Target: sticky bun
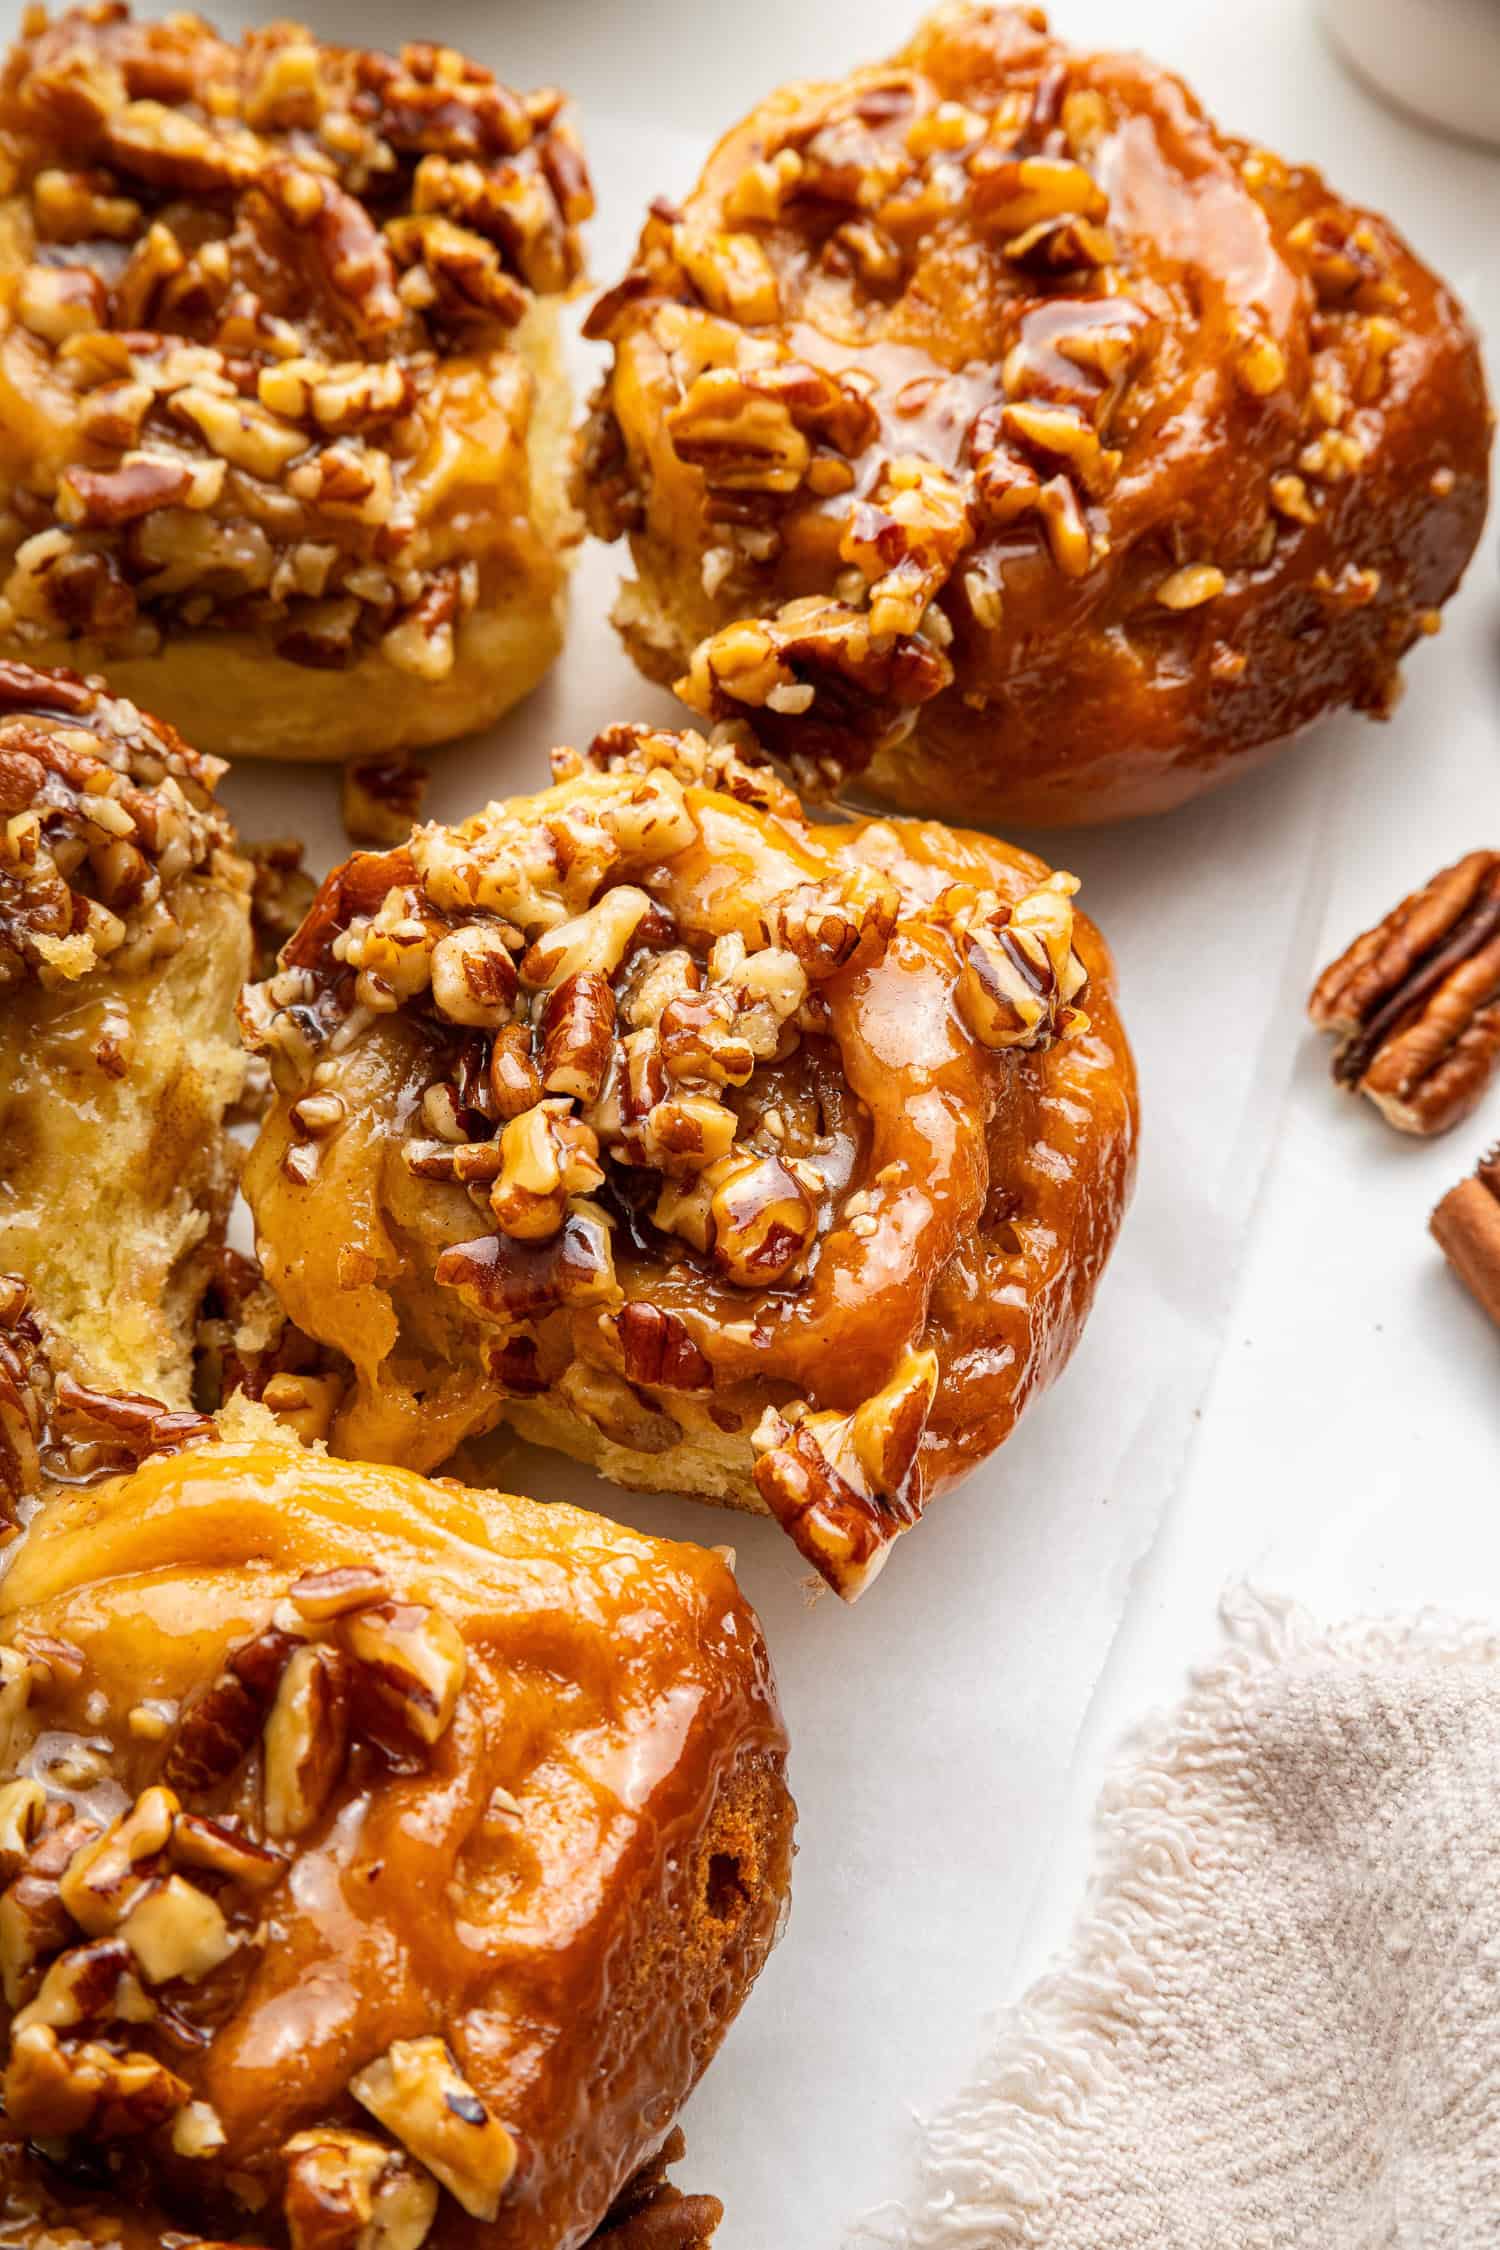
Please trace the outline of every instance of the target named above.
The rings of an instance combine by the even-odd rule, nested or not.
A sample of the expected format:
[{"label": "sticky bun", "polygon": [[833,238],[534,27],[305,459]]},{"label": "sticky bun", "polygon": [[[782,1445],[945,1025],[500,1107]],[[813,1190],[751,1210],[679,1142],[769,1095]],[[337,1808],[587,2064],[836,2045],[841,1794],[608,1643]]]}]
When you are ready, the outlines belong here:
[{"label": "sticky bun", "polygon": [[783,1777],[785,1742],[760,1629],[716,1554],[637,1535],[579,1512],[331,1460],[269,1429],[200,1436],[81,1491],[55,1493],[32,1520],[0,1589],[0,1961],[6,2161],[0,2238],[24,2245],[252,2243],[267,2250],[675,2249],[706,2242],[719,2212],[713,2198],[679,2197],[660,2176],[676,2112],[715,2050],[773,1943],[787,1894],[793,1812]]},{"label": "sticky bun", "polygon": [[0,82],[0,646],[38,661],[97,666],[210,750],[324,759],[442,740],[487,723],[533,686],[560,647],[567,553],[577,531],[566,493],[568,402],[555,309],[579,272],[578,224],[592,207],[587,173],[556,91],[521,96],[449,48],[414,43],[395,56],[322,45],[300,26],[278,21],[229,44],[193,15],[135,24],[124,6],[107,1],[48,19],[33,9]]},{"label": "sticky bun", "polygon": [[244,1174],[267,1280],[298,1327],[348,1357],[354,1381],[331,1432],[335,1450],[426,1467],[501,1420],[631,1486],[682,1491],[772,1513],[841,1594],[858,1594],[933,1491],[992,1450],[1072,1349],[1118,1227],[1131,1175],[1136,1097],[1105,946],[1072,906],[1075,879],[990,838],[890,820],[815,826],[749,739],[620,728],[554,758],[555,787],[349,860],[329,877],[278,968],[241,1005],[248,1045],[268,1056],[278,1092]]},{"label": "sticky bun", "polygon": [[960,5],[938,11],[890,63],[778,91],[722,140],[683,206],[654,205],[631,269],[590,316],[613,358],[585,434],[579,492],[601,537],[628,536],[635,567],[615,615],[636,662],[710,716],[744,716],[805,789],[847,783],[919,812],[1065,823],[1146,813],[1189,798],[1334,707],[1388,708],[1402,652],[1437,623],[1478,537],[1486,503],[1489,412],[1475,338],[1454,298],[1385,221],[1340,199],[1314,171],[1218,133],[1181,82],[1135,55],[1077,53],[1051,38],[1039,9]]},{"label": "sticky bun", "polygon": [[15,1269],[35,1287],[82,1377],[188,1403],[192,1323],[217,1259],[236,1178],[223,1118],[240,1093],[246,1065],[235,1022],[235,999],[250,969],[252,872],[214,790],[224,768],[97,682],[0,660],[0,1269]]}]

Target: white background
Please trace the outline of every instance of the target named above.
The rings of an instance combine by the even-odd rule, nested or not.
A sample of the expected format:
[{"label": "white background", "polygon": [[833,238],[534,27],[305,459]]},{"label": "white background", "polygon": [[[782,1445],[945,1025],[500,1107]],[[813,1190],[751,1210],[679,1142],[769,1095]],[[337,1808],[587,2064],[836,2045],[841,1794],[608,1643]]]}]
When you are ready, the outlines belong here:
[{"label": "white background", "polygon": [[[1467,847],[1496,843],[1500,606],[1490,537],[1441,635],[1410,660],[1408,696],[1391,725],[1333,721],[1256,779],[1149,827],[1038,841],[1084,878],[1084,900],[1116,946],[1144,1090],[1144,1159],[1136,1202],[1088,1333],[1068,1373],[986,1471],[937,1507],[856,1611],[807,1601],[796,1556],[773,1527],[613,1493],[580,1470],[517,1451],[510,1481],[543,1494],[569,1494],[674,1535],[732,1539],[776,1652],[794,1744],[802,1846],[791,1930],[689,2114],[690,2180],[725,2196],[724,2250],[831,2250],[872,2206],[900,2198],[917,2158],[913,2119],[954,2089],[977,2054],[985,2013],[1021,1989],[1065,1935],[1087,1864],[1088,1816],[1102,1766],[1132,1724],[1214,1646],[1219,1591],[1241,1574],[1334,1616],[1435,1604],[1500,1616],[1500,1343],[1450,1279],[1424,1229],[1429,1207],[1500,1131],[1500,1102],[1437,1145],[1409,1144],[1332,1088],[1300,1010],[1315,969],[1408,888]],[[902,0],[816,6],[809,0],[560,0],[529,6],[445,0],[424,9],[324,0],[315,21],[325,35],[381,43],[419,35],[463,44],[520,86],[560,80],[577,96],[602,208],[591,234],[594,276],[616,278],[649,196],[686,190],[709,140],[777,81],[877,58],[901,42],[914,17]],[[1500,162],[1444,142],[1380,106],[1347,77],[1323,43],[1306,1],[1066,0],[1053,22],[1079,43],[1136,43],[1187,75],[1225,126],[1322,165],[1346,192],[1388,210],[1495,331],[1500,319]],[[573,638],[554,680],[488,742],[439,754],[432,810],[448,817],[541,778],[547,745],[669,707],[633,677],[604,622],[619,557],[591,546],[578,575]],[[332,776],[243,770],[232,793],[249,833],[301,830],[320,864],[339,849]]]}]

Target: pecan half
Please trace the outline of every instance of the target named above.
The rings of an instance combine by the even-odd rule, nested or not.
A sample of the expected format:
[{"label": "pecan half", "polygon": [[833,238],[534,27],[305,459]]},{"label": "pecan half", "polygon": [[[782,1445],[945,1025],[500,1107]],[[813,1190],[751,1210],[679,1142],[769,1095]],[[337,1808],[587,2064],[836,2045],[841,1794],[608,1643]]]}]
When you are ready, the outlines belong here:
[{"label": "pecan half", "polygon": [[1351,945],[1320,977],[1307,1006],[1312,1023],[1338,1040],[1332,1065],[1335,1082],[1367,1094],[1396,1129],[1426,1137],[1446,1131],[1475,1108],[1500,1058],[1500,852],[1475,851],[1441,872]]},{"label": "pecan half", "polygon": [[623,1306],[610,1324],[622,1350],[626,1378],[631,1382],[675,1390],[693,1391],[713,1388],[713,1368],[679,1315],[646,1301],[636,1301]]},{"label": "pecan half", "polygon": [[1493,1323],[1500,1327],[1500,1144],[1481,1159],[1472,1175],[1447,1192],[1431,1215],[1430,1230],[1451,1267]]},{"label": "pecan half", "polygon": [[919,1519],[924,1499],[919,1451],[937,1384],[938,1363],[932,1351],[908,1352],[887,1386],[849,1415],[803,1412],[799,1420],[770,1408],[752,1438],[758,1455],[754,1481],[766,1506],[835,1591],[846,1601],[857,1599],[883,1567],[895,1539]]}]

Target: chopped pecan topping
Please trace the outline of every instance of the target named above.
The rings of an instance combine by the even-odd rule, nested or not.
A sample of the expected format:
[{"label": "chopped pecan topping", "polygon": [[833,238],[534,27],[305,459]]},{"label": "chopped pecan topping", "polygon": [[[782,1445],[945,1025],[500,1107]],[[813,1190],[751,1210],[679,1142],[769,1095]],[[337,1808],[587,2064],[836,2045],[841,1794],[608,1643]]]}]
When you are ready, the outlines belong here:
[{"label": "chopped pecan topping", "polygon": [[[450,1293],[442,1316],[491,1410],[548,1394],[616,1447],[648,1457],[694,1440],[703,1424],[747,1455],[761,1400],[747,1401],[748,1364],[763,1340],[769,1356],[826,1302],[873,1297],[870,1236],[907,1223],[901,1165],[875,1156],[877,1097],[846,1079],[839,1049],[852,1014],[889,1008],[914,973],[934,1014],[921,1053],[951,1052],[982,1134],[991,1093],[1055,1042],[1086,1031],[1070,875],[999,876],[1007,893],[912,874],[889,830],[815,826],[737,728],[697,737],[613,728],[584,757],[559,751],[554,789],[448,828],[418,827],[404,848],[355,858],[328,880],[275,975],[245,996],[247,1040],[271,1056],[281,1096],[277,1162],[340,1130],[367,1074],[340,1075],[349,1048],[387,1035],[413,1077],[394,1114],[404,1167],[400,1189],[440,1217],[420,1279]],[[825,1506],[784,1498],[817,1438],[813,1422],[765,1469],[809,1548],[834,1546],[841,1509],[879,1527],[917,1509],[914,1462],[850,1469],[843,1435],[828,1438],[839,1489]],[[882,1355],[919,1362],[927,1307],[912,1293],[906,1329]],[[352,1652],[380,1612],[355,1596],[342,1644]],[[847,1419],[870,1460],[882,1405]],[[830,1574],[854,1592],[873,1566],[835,1557]],[[802,1368],[774,1396],[806,1391]]]},{"label": "chopped pecan topping", "polygon": [[358,2132],[327,2126],[297,2133],[282,2148],[287,2170],[284,2211],[293,2250],[418,2250],[436,2218],[439,2191],[436,2181],[385,2144]]},{"label": "chopped pecan topping", "polygon": [[316,1824],[342,1776],[349,1738],[349,1669],[338,1651],[319,1645],[298,1647],[284,1667],[264,1732],[264,1814],[267,1833],[277,1839],[300,1835]]},{"label": "chopped pecan topping", "polygon": [[362,1668],[362,1677],[385,1706],[426,1746],[438,1742],[451,1724],[467,1671],[467,1652],[457,1628],[441,1612],[420,1604],[387,1601],[363,1606],[351,1614],[344,1629],[347,1647]]},{"label": "chopped pecan topping", "polygon": [[1078,887],[1077,877],[1058,871],[1011,907],[989,894],[947,894],[937,902],[961,941],[963,965],[956,989],[958,1011],[977,1040],[990,1048],[1033,1048],[1048,1045],[1060,1030],[1082,1031],[1087,1019],[1072,1004],[1085,985],[1086,973],[1072,946],[1074,918],[1071,900]]},{"label": "chopped pecan topping", "polygon": [[2,2082],[6,2114],[18,2131],[36,2138],[58,2139],[85,2136],[104,2141],[145,2134],[168,2122],[190,2096],[185,2082],[148,2054],[134,2051],[119,2053],[94,2040],[64,2046],[51,2026],[33,2022],[15,2036]]},{"label": "chopped pecan topping", "polygon": [[41,1473],[41,1446],[47,1419],[50,1393],[50,1372],[42,1328],[27,1286],[20,1275],[0,1275],[0,1517],[14,1522],[19,1501],[38,1489]]},{"label": "chopped pecan topping", "polygon": [[1428,1136],[1445,1131],[1470,1113],[1486,1089],[1500,1055],[1500,852],[1470,852],[1403,901],[1323,972],[1309,1001],[1310,1020],[1337,1040],[1332,1071],[1337,1084],[1365,1093],[1398,1130]]},{"label": "chopped pecan topping", "polygon": [[[579,270],[577,227],[593,206],[586,173],[559,96],[526,100],[448,50],[414,42],[392,57],[316,43],[295,24],[273,24],[231,44],[196,19],[137,25],[116,11],[82,7],[25,26],[5,72],[5,123],[19,200],[46,251],[20,275],[14,318],[25,347],[15,375],[62,430],[16,488],[18,526],[0,563],[0,629],[19,642],[87,633],[115,656],[152,655],[176,627],[250,630],[290,661],[330,666],[377,647],[395,664],[432,678],[453,662],[452,630],[478,589],[450,560],[451,526],[425,504],[431,457],[452,417],[448,370],[462,393],[475,352],[496,356],[536,297],[567,290]],[[501,363],[490,410],[468,439],[476,462],[487,449],[498,484],[526,435],[525,375]],[[493,529],[473,518],[470,543],[488,551],[507,536],[498,515]]]},{"label": "chopped pecan topping", "polygon": [[634,1301],[622,1307],[611,1323],[621,1349],[626,1377],[630,1382],[676,1390],[695,1391],[713,1388],[713,1368],[679,1315],[645,1301]]},{"label": "chopped pecan topping", "polygon": [[350,2080],[350,2092],[453,2196],[471,2217],[493,2224],[519,2156],[514,2139],[461,2074],[452,2054],[441,2037],[399,2041]]},{"label": "chopped pecan topping", "polygon": [[909,1351],[888,1385],[851,1414],[804,1412],[795,1420],[771,1408],[756,1433],[756,1486],[766,1504],[814,1566],[846,1600],[865,1589],[887,1560],[892,1542],[920,1518],[923,1500],[918,1451],[937,1383],[936,1354]]},{"label": "chopped pecan topping", "polygon": [[9,662],[0,665],[0,991],[22,979],[66,987],[104,959],[126,973],[180,943],[178,884],[185,877],[211,868],[250,889],[250,869],[234,855],[234,832],[214,793],[223,766],[192,751],[171,728],[106,693],[103,684]]}]

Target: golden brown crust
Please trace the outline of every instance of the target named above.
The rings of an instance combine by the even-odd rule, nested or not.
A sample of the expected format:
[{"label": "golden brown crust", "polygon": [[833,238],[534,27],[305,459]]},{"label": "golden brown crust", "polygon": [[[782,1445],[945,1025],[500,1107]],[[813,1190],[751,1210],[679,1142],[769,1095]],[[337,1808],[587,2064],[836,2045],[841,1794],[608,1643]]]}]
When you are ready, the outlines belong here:
[{"label": "golden brown crust", "polygon": [[771,1947],[786,1893],[792,1817],[774,1689],[757,1625],[717,1557],[632,1534],[580,1513],[332,1461],[286,1441],[225,1438],[49,1504],[22,1542],[0,1594],[0,1670],[9,1738],[0,1803],[6,2102],[10,2129],[44,2145],[60,2179],[119,2213],[159,2202],[176,2228],[296,2250],[352,2249],[374,2201],[392,2250],[578,2250],[653,2156]]},{"label": "golden brown crust", "polygon": [[412,43],[396,57],[318,44],[302,27],[280,22],[230,44],[190,15],[144,25],[109,1],[28,25],[0,81],[0,643],[40,659],[96,664],[211,747],[274,755],[332,757],[444,738],[487,721],[539,678],[560,643],[566,552],[576,533],[561,486],[567,391],[558,365],[554,301],[578,276],[577,225],[592,206],[587,175],[557,92],[520,96],[451,50]]},{"label": "golden brown crust", "polygon": [[236,994],[250,967],[251,871],[215,790],[222,768],[97,682],[0,661],[0,1271],[16,1271],[33,1285],[77,1375],[187,1404],[192,1321],[222,1235],[235,1177],[223,1119],[243,1085],[244,1059],[233,1024]]},{"label": "golden brown crust", "polygon": [[587,433],[580,492],[603,536],[629,535],[637,573],[616,615],[636,661],[712,717],[739,710],[807,786],[851,778],[895,804],[948,815],[1061,822],[1136,814],[1180,802],[1332,707],[1387,708],[1401,656],[1455,587],[1484,519],[1490,417],[1476,342],[1456,301],[1384,221],[1339,199],[1315,173],[1218,134],[1180,82],[1136,56],[1078,54],[1048,36],[1040,10],[961,4],[939,10],[902,54],[836,84],[784,87],[723,139],[683,207],[652,212],[630,273],[591,316],[615,354]]},{"label": "golden brown crust", "polygon": [[250,1045],[269,1054],[279,1093],[245,1171],[266,1277],[295,1323],[352,1362],[355,1383],[332,1428],[338,1450],[430,1466],[500,1420],[588,1459],[616,1481],[769,1509],[842,1594],[860,1592],[933,1491],[994,1448],[1071,1350],[1123,1212],[1134,1156],[1134,1081],[1103,941],[1071,908],[1075,881],[998,842],[906,822],[814,827],[751,744],[618,727],[583,760],[558,753],[559,784],[335,870],[272,978],[248,992],[241,1016]]}]

